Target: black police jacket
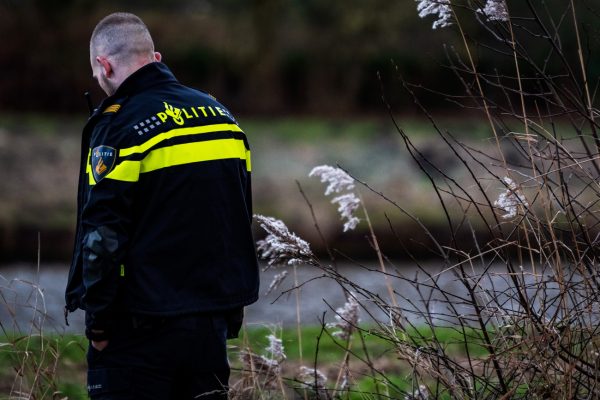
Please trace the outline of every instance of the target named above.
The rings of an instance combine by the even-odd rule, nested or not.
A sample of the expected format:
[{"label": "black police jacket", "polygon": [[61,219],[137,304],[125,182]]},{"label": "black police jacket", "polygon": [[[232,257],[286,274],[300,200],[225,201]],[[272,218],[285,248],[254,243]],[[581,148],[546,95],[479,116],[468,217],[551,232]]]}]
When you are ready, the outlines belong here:
[{"label": "black police jacket", "polygon": [[136,314],[163,316],[236,309],[256,301],[258,296],[258,266],[251,231],[252,210],[250,175],[250,152],[246,137],[228,110],[208,94],[181,85],[163,63],[151,63],[141,68],[125,80],[113,96],[106,98],[89,119],[83,131],[75,248],[66,291],[66,314],[80,308],[86,311],[86,330],[109,330],[116,313],[125,312]]}]

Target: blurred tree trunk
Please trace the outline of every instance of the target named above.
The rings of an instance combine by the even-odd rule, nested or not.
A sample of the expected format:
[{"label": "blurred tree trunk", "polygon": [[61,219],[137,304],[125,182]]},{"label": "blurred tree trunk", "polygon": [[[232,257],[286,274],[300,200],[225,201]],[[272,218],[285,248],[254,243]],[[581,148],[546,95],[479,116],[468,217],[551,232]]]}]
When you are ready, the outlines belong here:
[{"label": "blurred tree trunk", "polygon": [[249,98],[248,104],[253,104],[254,109],[258,112],[282,111],[281,88],[279,76],[275,76],[274,72],[278,70],[279,40],[279,24],[282,12],[282,0],[252,0],[251,9],[254,32],[254,50],[247,73],[249,77],[246,94]]}]

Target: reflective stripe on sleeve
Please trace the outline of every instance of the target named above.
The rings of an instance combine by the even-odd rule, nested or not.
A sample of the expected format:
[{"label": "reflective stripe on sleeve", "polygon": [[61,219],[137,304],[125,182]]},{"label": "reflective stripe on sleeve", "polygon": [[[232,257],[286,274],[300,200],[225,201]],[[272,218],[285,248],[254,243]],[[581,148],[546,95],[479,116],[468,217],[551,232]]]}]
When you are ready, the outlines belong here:
[{"label": "reflective stripe on sleeve", "polygon": [[130,182],[135,182],[139,180],[139,175],[145,173],[169,167],[199,162],[208,161],[230,159],[238,159],[246,161],[246,167],[250,172],[250,152],[245,147],[243,140],[237,139],[221,139],[214,140],[181,144],[160,148],[150,151],[143,159],[138,161],[128,160],[123,161],[116,166],[106,177],[108,179]]},{"label": "reflective stripe on sleeve", "polygon": [[88,183],[91,187],[92,186],[96,184],[95,179],[94,179],[91,167],[91,149],[92,151],[91,147],[88,152],[87,160],[86,165],[86,174],[88,178]]},{"label": "reflective stripe on sleeve", "polygon": [[[152,150],[152,148],[164,141],[177,137],[219,132],[243,132],[237,124],[216,124],[212,125],[178,128],[156,135],[140,145],[119,149],[119,158],[126,157],[137,154],[148,153],[140,160],[121,160],[105,178],[128,182],[135,182],[139,180],[139,174],[156,170],[163,168],[191,163],[223,159],[236,159],[245,160],[247,172],[251,171],[250,151],[246,148],[243,140],[237,139],[220,139],[174,145]],[[89,186],[96,185],[91,165],[91,148],[88,154],[86,169]]]}]

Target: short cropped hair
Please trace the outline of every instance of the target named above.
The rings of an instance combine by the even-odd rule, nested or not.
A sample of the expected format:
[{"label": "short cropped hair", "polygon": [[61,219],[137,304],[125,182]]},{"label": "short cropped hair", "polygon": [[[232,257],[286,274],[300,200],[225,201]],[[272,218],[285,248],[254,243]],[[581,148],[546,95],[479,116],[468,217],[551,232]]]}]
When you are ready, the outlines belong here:
[{"label": "short cropped hair", "polygon": [[90,41],[90,53],[93,55],[111,56],[121,61],[128,61],[134,56],[151,56],[154,52],[154,44],[148,29],[142,20],[134,14],[120,12],[111,14],[102,19],[96,26],[92,34]]}]

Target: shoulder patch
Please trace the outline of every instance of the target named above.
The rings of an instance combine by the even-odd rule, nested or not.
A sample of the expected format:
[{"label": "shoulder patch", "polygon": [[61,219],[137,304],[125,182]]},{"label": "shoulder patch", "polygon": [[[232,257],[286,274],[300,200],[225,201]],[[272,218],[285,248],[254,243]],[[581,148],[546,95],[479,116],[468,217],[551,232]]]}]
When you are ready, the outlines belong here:
[{"label": "shoulder patch", "polygon": [[103,114],[110,113],[115,113],[120,109],[121,105],[119,104],[115,104],[108,106],[103,112]]},{"label": "shoulder patch", "polygon": [[91,164],[93,176],[95,181],[98,182],[111,172],[115,165],[116,160],[117,156],[117,152],[115,148],[107,146],[103,145],[96,147],[92,150],[91,159]]}]

